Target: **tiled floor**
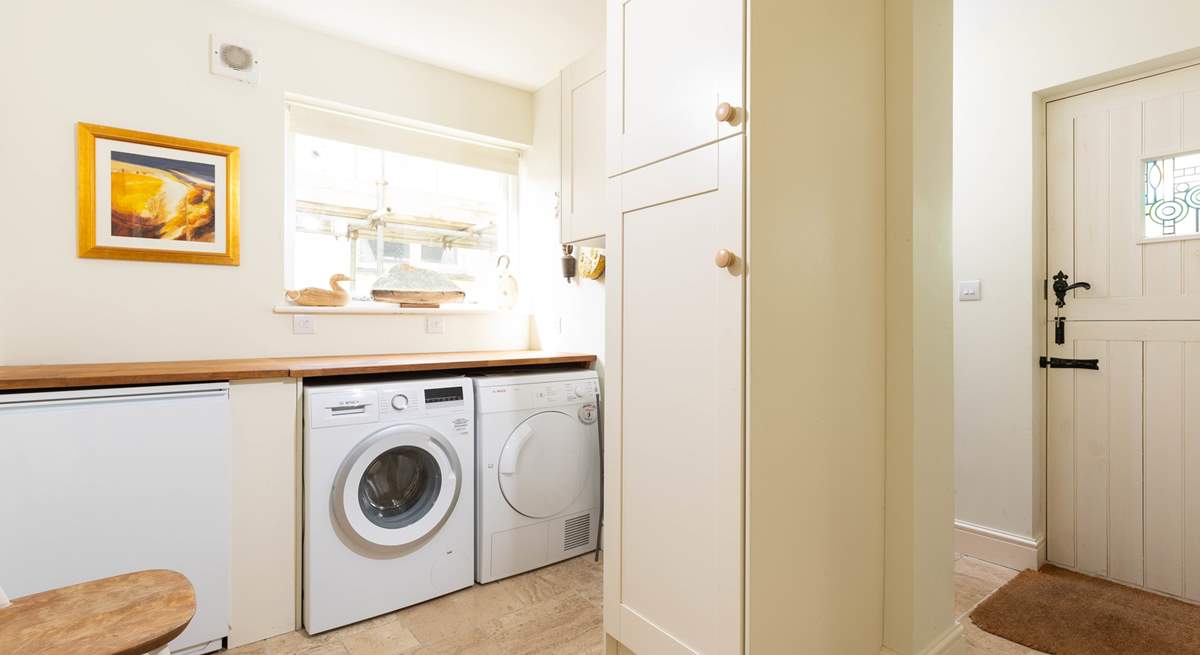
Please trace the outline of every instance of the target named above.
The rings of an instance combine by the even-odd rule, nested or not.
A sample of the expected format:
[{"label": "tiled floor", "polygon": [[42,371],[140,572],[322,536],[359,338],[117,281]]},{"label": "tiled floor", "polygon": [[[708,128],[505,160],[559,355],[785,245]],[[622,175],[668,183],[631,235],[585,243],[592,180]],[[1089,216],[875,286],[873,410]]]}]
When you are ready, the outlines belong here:
[{"label": "tiled floor", "polygon": [[983,631],[974,625],[966,615],[970,613],[976,605],[1017,575],[1017,571],[969,557],[955,554],[955,612],[963,626],[968,647],[968,655],[1040,655],[1040,651],[1036,651]]},{"label": "tiled floor", "polygon": [[302,630],[227,651],[229,655],[503,655],[536,654],[575,655],[603,653],[601,565],[589,554],[529,573],[485,585],[478,585],[422,604],[309,638]]},{"label": "tiled floor", "polygon": [[[487,585],[480,585],[409,608],[313,637],[299,631],[228,651],[229,655],[516,655],[524,654],[597,655],[603,653],[601,564],[595,562],[590,554],[535,571]],[[1017,574],[1016,571],[965,556],[955,555],[955,612],[964,625],[969,655],[1040,655],[1035,651],[982,631],[965,616],[981,601]]]}]

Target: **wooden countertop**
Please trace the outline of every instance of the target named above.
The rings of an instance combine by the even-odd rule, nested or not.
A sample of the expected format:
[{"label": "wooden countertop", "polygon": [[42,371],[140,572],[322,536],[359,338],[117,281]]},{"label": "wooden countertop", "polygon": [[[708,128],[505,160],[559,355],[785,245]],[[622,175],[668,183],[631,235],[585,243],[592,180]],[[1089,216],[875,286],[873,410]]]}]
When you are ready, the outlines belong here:
[{"label": "wooden countertop", "polygon": [[0,390],[55,389],[142,384],[177,383],[290,377],[299,378],[324,376],[496,368],[561,364],[584,366],[596,361],[594,355],[527,350],[501,351],[267,358],[118,363],[11,366],[0,366]]}]

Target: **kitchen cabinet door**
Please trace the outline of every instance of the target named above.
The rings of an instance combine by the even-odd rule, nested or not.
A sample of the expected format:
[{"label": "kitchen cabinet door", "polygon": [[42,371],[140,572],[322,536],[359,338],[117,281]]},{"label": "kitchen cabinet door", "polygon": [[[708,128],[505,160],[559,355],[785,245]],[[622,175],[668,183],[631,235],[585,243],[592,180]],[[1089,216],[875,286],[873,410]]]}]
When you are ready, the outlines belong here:
[{"label": "kitchen cabinet door", "polygon": [[[608,174],[615,175],[694,149],[743,130],[744,68],[744,0],[609,0],[607,56],[608,106]],[[717,110],[724,103],[731,111],[724,120],[716,118]]]},{"label": "kitchen cabinet door", "polygon": [[633,652],[687,655],[741,653],[743,629],[743,340],[744,317],[743,204],[743,138],[737,136],[612,179],[609,190],[616,215],[608,241],[610,264],[608,395],[606,419],[605,629]]},{"label": "kitchen cabinet door", "polygon": [[561,76],[561,203],[560,207],[561,227],[561,242],[565,244],[592,241],[605,235],[605,194],[606,178],[605,95],[606,89],[604,48],[602,47],[565,69]]}]

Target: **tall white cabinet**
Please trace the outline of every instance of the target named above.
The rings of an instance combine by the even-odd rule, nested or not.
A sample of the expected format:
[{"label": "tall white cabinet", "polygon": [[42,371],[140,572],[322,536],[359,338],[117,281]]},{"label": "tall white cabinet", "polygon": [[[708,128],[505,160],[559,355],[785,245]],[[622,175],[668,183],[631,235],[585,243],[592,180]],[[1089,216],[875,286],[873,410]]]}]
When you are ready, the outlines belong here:
[{"label": "tall white cabinet", "polygon": [[884,407],[884,138],[882,4],[868,0],[834,3],[754,0],[753,13],[744,0],[609,0],[607,54],[607,236],[605,522],[605,628],[609,652],[643,655],[710,655],[796,653],[878,654],[882,635]]},{"label": "tall white cabinet", "polygon": [[635,0],[609,3],[608,88],[609,238],[609,346],[607,424],[610,436],[606,443],[606,630],[630,650],[647,654],[736,653],[743,643],[743,433],[744,249],[743,30],[741,0]]}]

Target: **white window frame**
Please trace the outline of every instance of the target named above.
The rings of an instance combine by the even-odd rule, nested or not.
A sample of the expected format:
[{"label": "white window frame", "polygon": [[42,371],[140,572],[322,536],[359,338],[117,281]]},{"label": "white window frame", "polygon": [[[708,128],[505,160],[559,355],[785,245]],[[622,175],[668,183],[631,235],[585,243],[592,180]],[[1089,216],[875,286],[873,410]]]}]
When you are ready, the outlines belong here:
[{"label": "white window frame", "polygon": [[[296,200],[295,195],[295,137],[299,133],[293,130],[287,117],[289,106],[297,105],[329,111],[360,120],[386,124],[395,128],[411,130],[486,146],[513,150],[518,158],[522,158],[526,149],[524,145],[497,139],[488,138],[430,124],[387,116],[374,112],[355,110],[339,104],[291,94],[285,94],[285,169],[284,174],[285,198],[283,228],[284,262],[283,273],[286,286],[291,284],[295,273]],[[369,315],[392,314],[481,314],[505,311],[491,305],[477,303],[445,305],[438,308],[409,308],[390,303],[352,300],[348,305],[341,307],[309,307],[293,305],[282,301],[275,305],[273,311],[278,314],[354,314]],[[498,226],[496,255],[509,257],[508,273],[519,277],[520,263],[517,246],[519,234],[520,187],[518,174],[510,174],[507,192],[508,210],[504,225]]]}]

